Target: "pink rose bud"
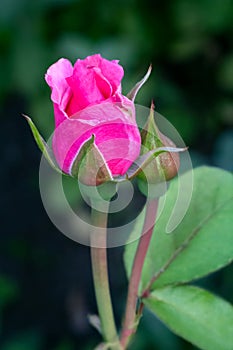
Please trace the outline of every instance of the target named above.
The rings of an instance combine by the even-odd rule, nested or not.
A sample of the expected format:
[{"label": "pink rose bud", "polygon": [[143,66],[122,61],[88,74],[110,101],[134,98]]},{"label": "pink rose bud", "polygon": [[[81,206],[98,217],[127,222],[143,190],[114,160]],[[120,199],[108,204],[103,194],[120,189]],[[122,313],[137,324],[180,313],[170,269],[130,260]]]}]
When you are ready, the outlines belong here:
[{"label": "pink rose bud", "polygon": [[[110,61],[103,58],[98,54],[88,57],[83,60],[78,59],[73,67],[67,59],[61,59],[51,66],[48,70],[45,78],[52,91],[51,96],[54,105],[55,123],[55,129],[53,139],[53,150],[57,161],[61,169],[66,173],[71,175],[76,172],[72,169],[81,149],[86,142],[94,137],[94,143],[95,151],[99,152],[101,158],[111,177],[125,174],[128,169],[138,156],[140,152],[141,140],[135,117],[135,110],[133,102],[121,94],[121,83],[124,73],[123,69],[116,60]],[[87,186],[91,183],[87,176]]]}]

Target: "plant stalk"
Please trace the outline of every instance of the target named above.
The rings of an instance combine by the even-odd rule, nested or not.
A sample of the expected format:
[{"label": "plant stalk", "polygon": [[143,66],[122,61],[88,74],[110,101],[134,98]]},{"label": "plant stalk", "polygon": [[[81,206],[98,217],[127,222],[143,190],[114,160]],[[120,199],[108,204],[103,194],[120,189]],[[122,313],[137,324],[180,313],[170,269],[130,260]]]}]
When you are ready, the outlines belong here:
[{"label": "plant stalk", "polygon": [[96,235],[95,233],[91,234],[91,253],[92,269],[95,292],[97,305],[101,324],[101,328],[103,337],[106,344],[106,349],[118,350],[122,349],[119,340],[115,324],[110,293],[108,273],[107,256],[107,219],[108,215],[107,212],[102,212],[92,209],[92,225],[96,227],[100,227],[104,229]]},{"label": "plant stalk", "polygon": [[145,219],[141,236],[134,259],[131,275],[129,283],[127,300],[125,314],[121,336],[120,341],[123,349],[126,349],[131,337],[136,331],[143,308],[143,304],[140,305],[139,312],[136,312],[138,297],[138,290],[144,262],[149,246],[155,224],[158,205],[158,199],[148,199],[146,210]]}]

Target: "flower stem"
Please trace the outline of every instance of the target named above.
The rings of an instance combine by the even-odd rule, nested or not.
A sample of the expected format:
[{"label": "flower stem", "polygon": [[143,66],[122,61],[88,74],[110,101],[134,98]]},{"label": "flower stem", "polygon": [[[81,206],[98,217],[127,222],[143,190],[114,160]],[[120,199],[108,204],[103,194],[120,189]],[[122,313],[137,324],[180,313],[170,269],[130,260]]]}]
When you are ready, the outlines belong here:
[{"label": "flower stem", "polygon": [[112,306],[109,285],[108,273],[107,260],[107,247],[106,249],[107,241],[107,213],[98,211],[92,208],[92,222],[93,226],[104,228],[96,235],[91,233],[91,254],[92,268],[95,292],[98,310],[101,323],[101,328],[103,337],[105,341],[108,345],[108,349],[116,350],[120,350],[121,346],[119,342],[114,319]]},{"label": "flower stem", "polygon": [[142,233],[137,249],[134,260],[130,279],[129,283],[127,300],[125,314],[121,336],[120,340],[122,345],[123,349],[126,349],[131,337],[136,331],[143,308],[143,304],[140,305],[139,311],[137,314],[136,310],[138,298],[138,292],[141,275],[144,262],[149,245],[152,235],[155,223],[158,205],[158,199],[152,199],[147,202],[146,210],[145,219]]}]

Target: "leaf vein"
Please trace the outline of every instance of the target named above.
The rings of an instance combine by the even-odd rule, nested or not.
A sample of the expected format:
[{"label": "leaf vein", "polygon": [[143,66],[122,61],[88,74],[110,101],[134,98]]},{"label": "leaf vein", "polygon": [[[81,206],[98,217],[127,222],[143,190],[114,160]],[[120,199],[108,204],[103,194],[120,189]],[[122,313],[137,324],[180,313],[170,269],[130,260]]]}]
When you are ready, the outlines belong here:
[{"label": "leaf vein", "polygon": [[142,298],[148,297],[151,291],[152,286],[158,279],[169,267],[180,254],[188,247],[190,243],[196,236],[200,231],[205,224],[210,221],[217,212],[221,211],[221,209],[229,203],[233,198],[233,197],[231,197],[223,203],[215,208],[215,209],[212,213],[208,215],[198,224],[196,228],[193,229],[193,230],[186,240],[175,250],[173,254],[167,261],[159,270],[159,271],[154,274],[145,288],[141,295],[141,299]]}]

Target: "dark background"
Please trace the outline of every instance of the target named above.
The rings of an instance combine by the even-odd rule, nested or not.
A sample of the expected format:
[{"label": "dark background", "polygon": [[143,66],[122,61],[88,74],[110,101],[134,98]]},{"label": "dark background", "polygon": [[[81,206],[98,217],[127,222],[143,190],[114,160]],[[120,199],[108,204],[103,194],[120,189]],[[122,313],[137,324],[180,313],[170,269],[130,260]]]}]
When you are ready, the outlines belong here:
[{"label": "dark background", "polygon": [[[53,131],[53,115],[49,89],[43,79],[48,66],[62,56],[73,61],[98,52],[108,59],[119,59],[125,70],[123,89],[125,93],[141,78],[151,62],[153,66],[152,75],[137,97],[137,102],[149,107],[151,99],[155,100],[156,110],[167,118],[179,131],[190,150],[194,166],[201,164],[214,165],[232,171],[233,165],[233,0],[170,0],[164,1],[128,0],[88,2],[83,0],[0,0],[0,60],[1,174],[0,297],[0,350],[56,350],[93,349],[101,339],[88,323],[86,314],[96,312],[88,248],[77,244],[61,234],[49,220],[41,202],[38,181],[40,154],[21,113],[30,115],[46,139]],[[196,349],[191,345],[175,336],[148,313],[144,317],[131,349],[138,350],[155,349],[162,350]],[[118,325],[123,310],[127,284],[122,261],[122,248],[116,248],[109,251],[111,276],[114,304]],[[204,287],[233,302],[232,265],[199,282]]]}]

